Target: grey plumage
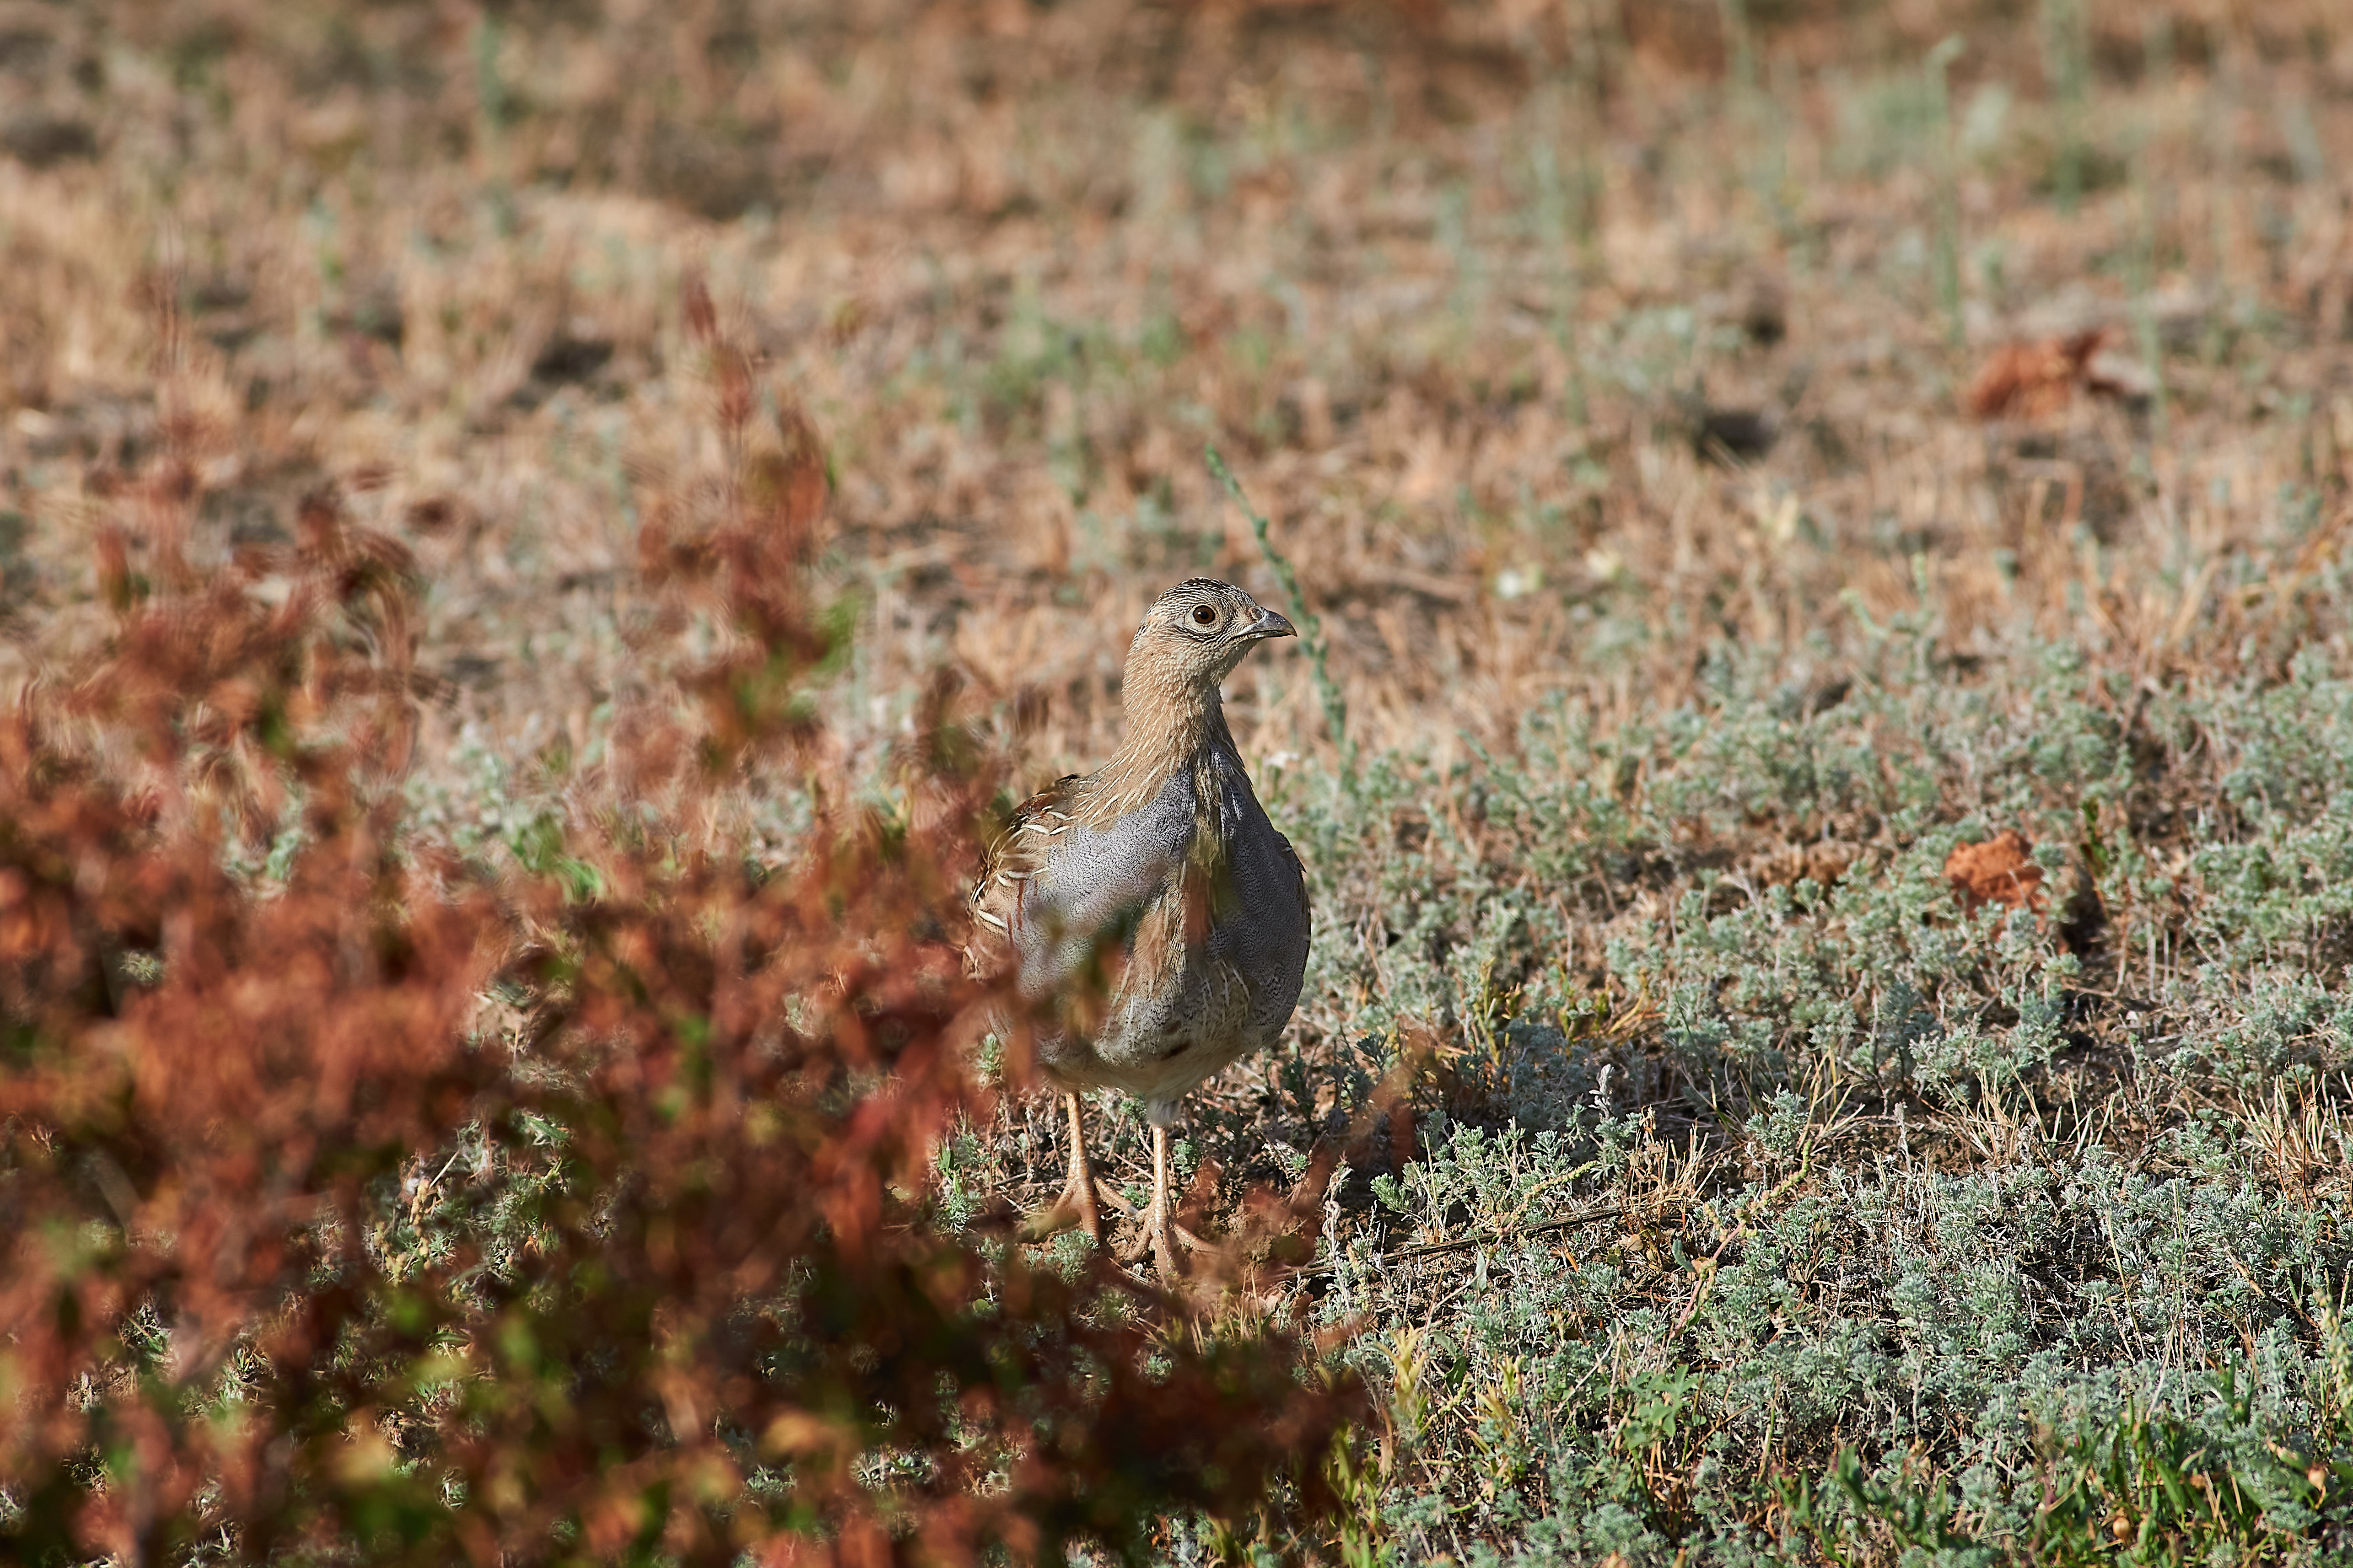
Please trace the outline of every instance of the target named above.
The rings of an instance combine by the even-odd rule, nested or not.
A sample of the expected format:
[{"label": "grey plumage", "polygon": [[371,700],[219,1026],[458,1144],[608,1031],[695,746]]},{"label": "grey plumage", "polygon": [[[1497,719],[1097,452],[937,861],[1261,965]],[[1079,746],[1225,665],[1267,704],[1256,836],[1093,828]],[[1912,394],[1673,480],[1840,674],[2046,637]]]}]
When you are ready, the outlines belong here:
[{"label": "grey plumage", "polygon": [[[1177,586],[1153,606],[1130,649],[1124,694],[1129,733],[1118,755],[1092,774],[1068,776],[1026,803],[993,849],[973,901],[976,922],[1009,946],[1026,999],[1060,1005],[1039,1042],[1039,1060],[1050,1080],[1067,1091],[1111,1086],[1147,1100],[1159,1152],[1181,1096],[1231,1062],[1273,1043],[1299,999],[1312,928],[1303,868],[1258,801],[1222,713],[1217,686],[1258,639],[1292,634],[1291,625],[1230,585],[1199,578]],[[1085,1214],[1092,1199],[1082,1148],[1073,1162],[1074,1201]],[[1166,1231],[1165,1173],[1156,1169],[1154,1221]]]}]

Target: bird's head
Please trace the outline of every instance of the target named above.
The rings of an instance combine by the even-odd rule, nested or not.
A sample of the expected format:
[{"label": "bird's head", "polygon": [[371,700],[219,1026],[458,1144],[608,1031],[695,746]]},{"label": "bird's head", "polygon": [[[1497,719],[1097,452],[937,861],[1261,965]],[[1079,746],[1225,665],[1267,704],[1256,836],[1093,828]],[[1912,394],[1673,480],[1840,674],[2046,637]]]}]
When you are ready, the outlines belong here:
[{"label": "bird's head", "polygon": [[1128,659],[1131,685],[1140,677],[1153,689],[1171,694],[1181,689],[1197,693],[1213,692],[1255,643],[1268,638],[1296,636],[1295,626],[1283,616],[1261,606],[1242,589],[1220,581],[1198,577],[1177,584],[1161,596],[1147,612],[1131,645]]}]

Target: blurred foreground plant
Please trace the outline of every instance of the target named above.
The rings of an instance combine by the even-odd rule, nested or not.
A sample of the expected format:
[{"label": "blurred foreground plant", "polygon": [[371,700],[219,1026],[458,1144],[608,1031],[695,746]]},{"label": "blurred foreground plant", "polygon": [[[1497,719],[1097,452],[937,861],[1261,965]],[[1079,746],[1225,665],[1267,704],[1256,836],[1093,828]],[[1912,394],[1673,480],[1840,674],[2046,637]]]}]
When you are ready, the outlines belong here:
[{"label": "blurred foreground plant", "polygon": [[395,775],[409,739],[414,571],[397,542],[355,526],[332,491],[304,503],[299,543],[199,570],[188,554],[206,433],[183,420],[148,471],[114,486],[125,526],[100,540],[113,631],[87,670],[34,691],[0,725],[0,1548],[17,1561],[446,1560],[965,1561],[994,1548],[1055,1563],[1074,1537],[1132,1552],[1167,1510],[1240,1513],[1286,1473],[1323,1502],[1316,1460],[1360,1403],[1353,1383],[1302,1384],[1295,1347],[1277,1334],[1161,1332],[1161,1305],[1100,1264],[1039,1272],[1012,1248],[932,1223],[933,1152],[955,1117],[986,1109],[965,1061],[996,994],[960,965],[960,891],[988,780],[938,691],[902,761],[902,815],[825,807],[795,863],[769,871],[681,823],[755,755],[816,769],[810,686],[841,652],[848,623],[813,602],[807,569],[828,486],[815,431],[796,412],[755,427],[751,372],[696,287],[686,314],[713,368],[729,472],[705,497],[656,514],[641,543],[649,579],[724,630],[616,772],[677,800],[561,825],[559,851],[500,877],[405,835]]}]

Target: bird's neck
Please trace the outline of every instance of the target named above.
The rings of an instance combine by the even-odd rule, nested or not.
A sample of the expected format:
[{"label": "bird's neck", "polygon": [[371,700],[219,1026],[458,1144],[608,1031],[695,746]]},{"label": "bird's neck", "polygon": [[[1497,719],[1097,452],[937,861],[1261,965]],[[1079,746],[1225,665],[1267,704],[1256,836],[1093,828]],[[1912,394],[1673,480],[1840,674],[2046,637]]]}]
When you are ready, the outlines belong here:
[{"label": "bird's neck", "polygon": [[1119,797],[1150,799],[1167,780],[1217,745],[1230,750],[1233,744],[1216,685],[1191,680],[1155,679],[1151,672],[1131,669],[1122,689],[1127,733],[1122,747],[1098,775]]}]

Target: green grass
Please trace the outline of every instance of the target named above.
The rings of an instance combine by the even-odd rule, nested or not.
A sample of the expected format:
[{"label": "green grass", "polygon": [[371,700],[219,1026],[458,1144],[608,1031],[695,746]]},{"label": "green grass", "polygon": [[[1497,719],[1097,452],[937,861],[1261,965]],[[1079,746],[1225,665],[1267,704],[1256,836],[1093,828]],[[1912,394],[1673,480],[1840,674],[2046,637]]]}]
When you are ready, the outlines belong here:
[{"label": "green grass", "polygon": [[[1368,758],[1361,795],[1296,780],[1279,816],[1314,869],[1322,940],[1309,978],[1311,1029],[1357,1041],[1361,1066],[1322,1082],[1277,1062],[1250,1110],[1196,1120],[1208,1156],[1263,1170],[1270,1121],[1299,1147],[1366,1092],[1416,1019],[1451,1043],[1443,1082],[1426,1088],[1409,1163],[1375,1143],[1339,1182],[1313,1310],[1390,1396],[1390,1422],[1348,1464],[1360,1520],[1347,1553],[1365,1562],[1535,1555],[1635,1561],[2322,1562],[2348,1542],[2353,1418],[2341,1310],[2349,1265],[2343,1110],[2353,1014],[2343,996],[2353,791],[2353,684],[2309,657],[2278,683],[2182,684],[2126,704],[2079,647],[2035,647],[1991,677],[1962,683],[1901,649],[1827,713],[1792,719],[1771,665],[1725,668],[1707,702],[1656,713],[1603,744],[1565,715],[1532,716],[1518,753],[1432,777],[1395,758]],[[2075,951],[2027,913],[1961,915],[1940,868],[1952,843],[2022,823],[2105,910],[2105,936]],[[1775,822],[1842,824],[1852,859],[1835,887],[1780,881],[1701,848]],[[1599,1207],[1623,1215],[1520,1238],[1546,1217]],[[1402,1248],[1479,1235],[1502,1239],[1413,1259]],[[1426,812],[1427,837],[1403,846],[1396,822]]]}]

